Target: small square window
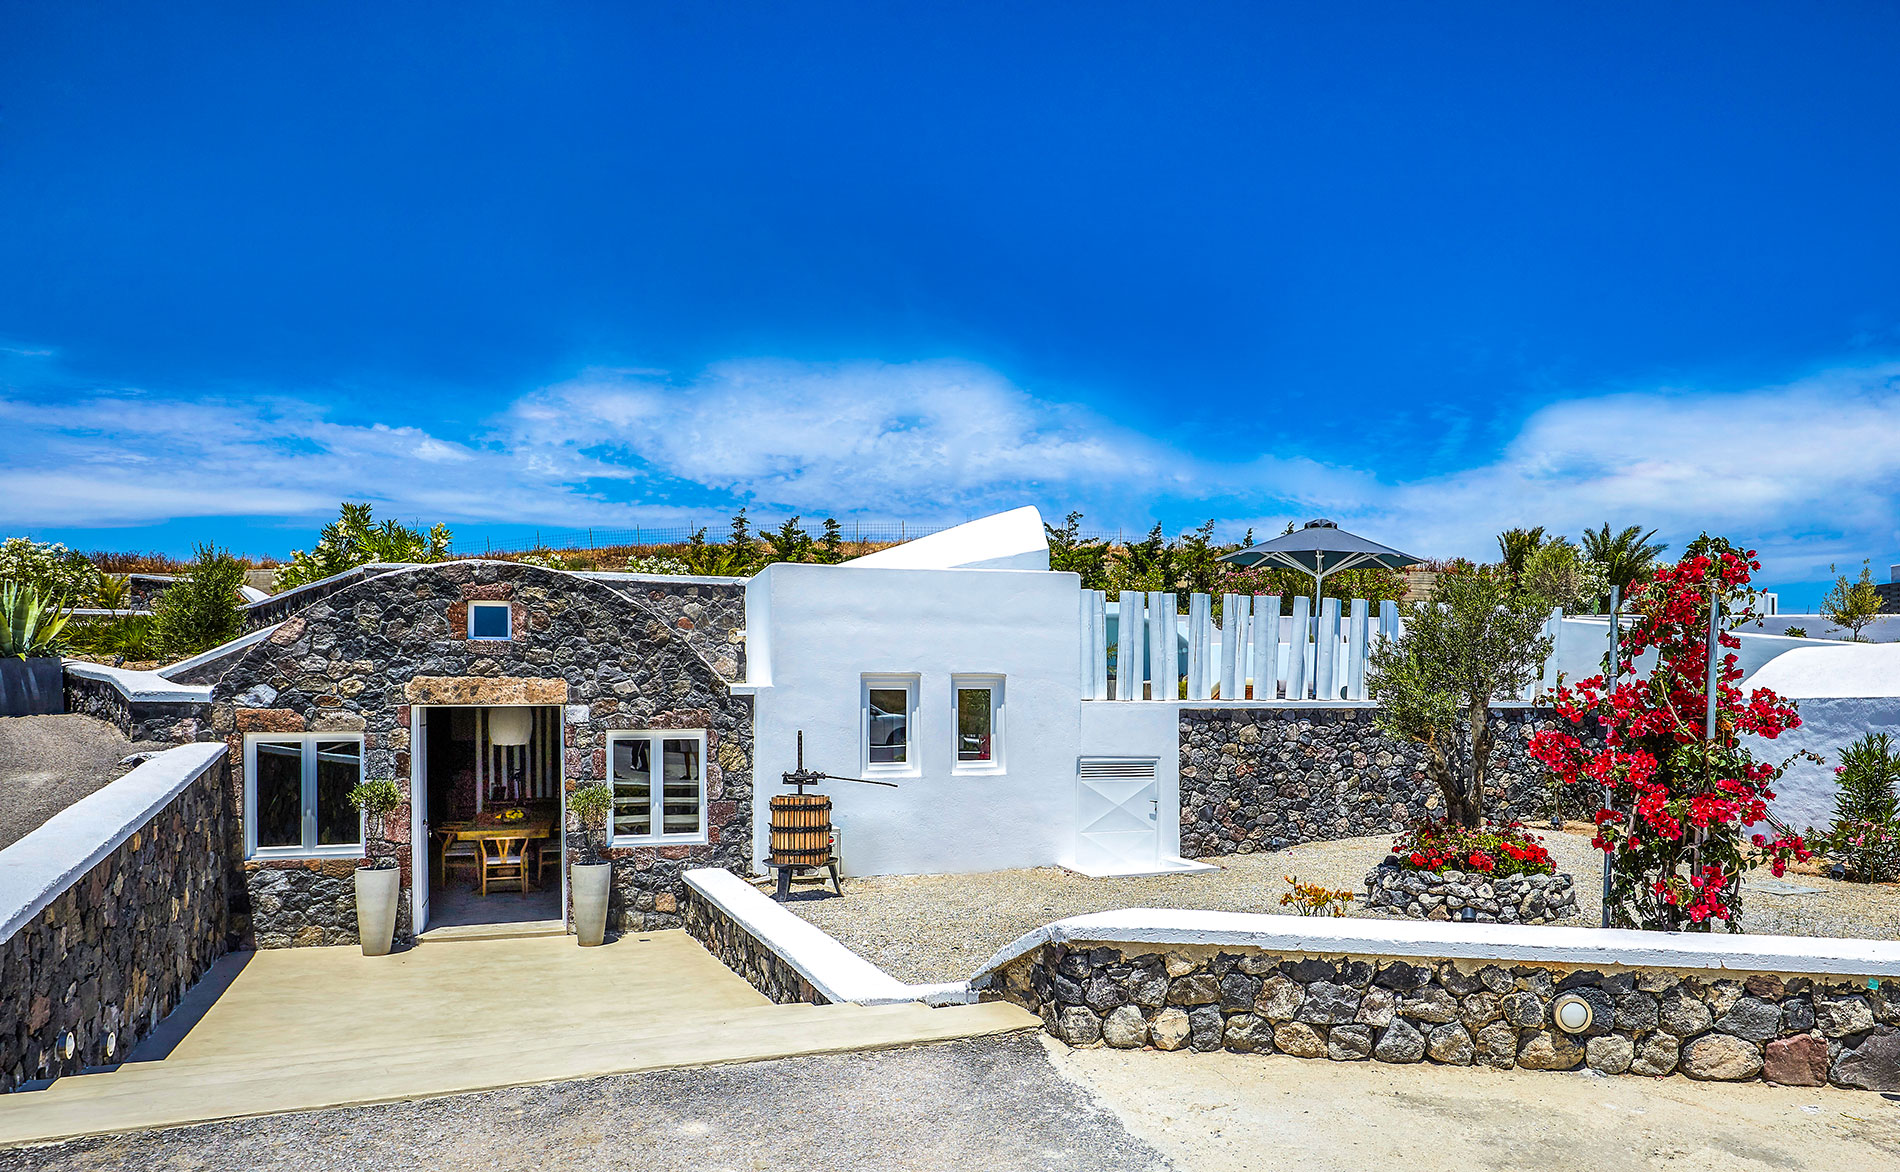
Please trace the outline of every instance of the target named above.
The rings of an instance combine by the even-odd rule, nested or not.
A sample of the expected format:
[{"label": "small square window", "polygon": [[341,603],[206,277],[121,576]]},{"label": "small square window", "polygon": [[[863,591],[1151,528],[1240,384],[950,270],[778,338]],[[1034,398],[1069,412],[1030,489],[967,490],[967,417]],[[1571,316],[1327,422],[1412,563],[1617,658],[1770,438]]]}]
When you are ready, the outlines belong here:
[{"label": "small square window", "polygon": [[511,636],[511,606],[505,602],[478,602],[468,604],[468,638],[475,640],[509,640]]}]

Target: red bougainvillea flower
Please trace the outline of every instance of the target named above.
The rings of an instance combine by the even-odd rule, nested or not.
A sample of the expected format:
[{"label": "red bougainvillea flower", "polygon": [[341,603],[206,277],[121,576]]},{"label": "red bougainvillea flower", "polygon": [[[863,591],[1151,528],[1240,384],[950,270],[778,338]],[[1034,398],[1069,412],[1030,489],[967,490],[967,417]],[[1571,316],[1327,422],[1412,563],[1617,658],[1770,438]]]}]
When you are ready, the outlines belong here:
[{"label": "red bougainvillea flower", "polygon": [[[1715,736],[1708,736],[1709,597],[1720,591],[1726,615],[1739,622],[1747,618],[1751,572],[1760,568],[1752,552],[1736,553],[1709,539],[1694,544],[1712,550],[1657,569],[1631,592],[1629,614],[1634,621],[1621,638],[1616,683],[1600,675],[1558,687],[1552,699],[1560,726],[1539,731],[1530,739],[1529,753],[1565,785],[1584,785],[1603,797],[1593,844],[1613,859],[1613,889],[1647,927],[1678,928],[1719,919],[1732,922],[1742,872],[1765,861],[1779,875],[1790,860],[1811,857],[1800,838],[1774,823],[1767,808],[1780,767],[1753,759],[1745,737],[1772,740],[1801,723],[1794,705],[1765,688],[1742,692],[1737,637],[1726,631],[1717,632]],[[1646,679],[1634,676],[1636,659],[1653,651],[1656,664]],[[1765,822],[1775,833],[1747,833]]]}]

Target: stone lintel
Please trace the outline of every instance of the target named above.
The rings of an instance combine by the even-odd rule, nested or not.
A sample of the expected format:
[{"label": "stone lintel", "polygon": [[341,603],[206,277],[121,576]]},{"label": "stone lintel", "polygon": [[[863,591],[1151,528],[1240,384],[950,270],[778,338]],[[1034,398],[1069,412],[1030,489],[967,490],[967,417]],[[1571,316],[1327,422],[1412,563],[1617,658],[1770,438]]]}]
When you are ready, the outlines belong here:
[{"label": "stone lintel", "polygon": [[412,704],[505,706],[566,704],[568,697],[568,682],[563,679],[470,676],[460,677],[418,676],[409,680],[405,687],[405,699]]}]

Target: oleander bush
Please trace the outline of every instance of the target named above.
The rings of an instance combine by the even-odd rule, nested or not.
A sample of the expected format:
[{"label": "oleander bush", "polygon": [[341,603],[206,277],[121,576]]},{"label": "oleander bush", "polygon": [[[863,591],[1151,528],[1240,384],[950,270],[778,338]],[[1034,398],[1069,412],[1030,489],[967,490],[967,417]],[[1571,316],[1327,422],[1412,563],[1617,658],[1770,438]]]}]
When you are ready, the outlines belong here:
[{"label": "oleander bush", "polygon": [[1446,819],[1415,824],[1395,840],[1391,851],[1401,869],[1419,871],[1461,870],[1502,878],[1517,875],[1543,875],[1555,873],[1555,863],[1539,837],[1516,822],[1467,827]]},{"label": "oleander bush", "polygon": [[1848,879],[1860,882],[1884,882],[1900,878],[1900,754],[1887,733],[1866,735],[1843,750],[1836,772],[1838,789],[1834,819],[1826,833],[1815,838],[1817,852],[1844,865]]}]

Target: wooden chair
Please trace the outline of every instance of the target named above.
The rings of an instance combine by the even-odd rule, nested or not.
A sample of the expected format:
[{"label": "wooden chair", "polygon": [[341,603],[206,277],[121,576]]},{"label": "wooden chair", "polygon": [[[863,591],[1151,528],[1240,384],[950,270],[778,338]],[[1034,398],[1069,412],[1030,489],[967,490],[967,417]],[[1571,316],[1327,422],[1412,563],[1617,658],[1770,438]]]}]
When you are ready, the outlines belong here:
[{"label": "wooden chair", "polygon": [[491,885],[514,883],[523,894],[530,890],[525,854],[526,838],[509,836],[481,839],[481,854],[480,894],[487,896]]},{"label": "wooden chair", "polygon": [[451,827],[434,831],[439,840],[438,886],[447,887],[446,872],[452,866],[465,866],[475,870],[480,868],[480,855],[474,843],[461,840],[457,837],[457,829]]},{"label": "wooden chair", "polygon": [[544,884],[547,871],[551,865],[558,874],[562,858],[562,837],[558,832],[529,845],[535,864],[534,878],[537,884]]}]

